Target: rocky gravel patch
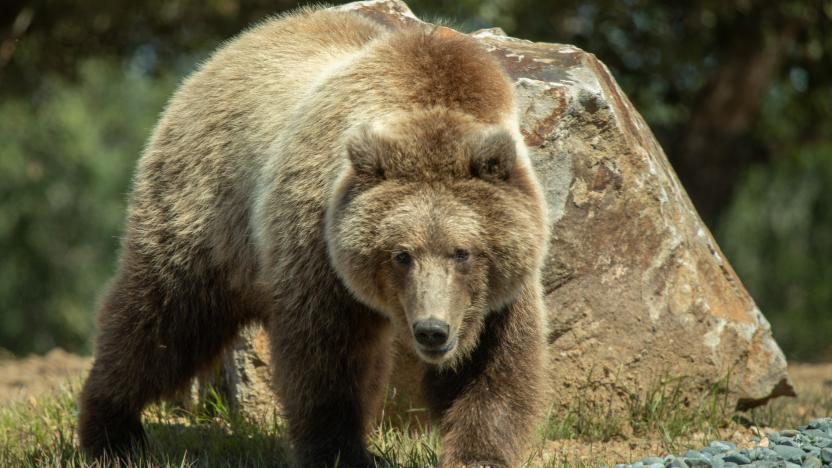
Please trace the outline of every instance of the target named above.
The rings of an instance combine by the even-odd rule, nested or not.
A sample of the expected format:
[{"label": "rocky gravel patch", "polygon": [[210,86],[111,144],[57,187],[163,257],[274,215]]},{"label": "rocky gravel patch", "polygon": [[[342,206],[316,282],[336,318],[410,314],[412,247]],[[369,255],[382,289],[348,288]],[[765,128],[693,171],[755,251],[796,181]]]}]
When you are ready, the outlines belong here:
[{"label": "rocky gravel patch", "polygon": [[617,464],[614,468],[722,468],[747,467],[772,468],[776,467],[793,468],[813,468],[832,467],[832,418],[822,418],[793,430],[782,430],[778,432],[770,432],[756,439],[753,447],[741,449],[729,441],[714,441],[707,447],[696,450],[689,450],[684,454],[659,457],[647,457],[635,463],[629,464]]}]

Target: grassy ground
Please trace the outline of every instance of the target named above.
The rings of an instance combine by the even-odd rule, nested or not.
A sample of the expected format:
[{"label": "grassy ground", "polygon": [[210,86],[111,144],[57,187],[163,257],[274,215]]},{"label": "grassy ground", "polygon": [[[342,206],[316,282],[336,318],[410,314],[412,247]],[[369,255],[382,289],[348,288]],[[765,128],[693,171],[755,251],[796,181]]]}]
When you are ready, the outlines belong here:
[{"label": "grassy ground", "polygon": [[[572,466],[595,466],[633,460],[649,455],[684,452],[686,448],[702,446],[712,440],[732,440],[740,445],[752,443],[753,436],[768,427],[781,428],[792,427],[817,417],[832,415],[832,365],[819,366],[794,366],[791,372],[800,396],[796,399],[781,399],[748,413],[737,413],[729,409],[718,394],[710,395],[702,405],[688,406],[682,401],[679,390],[684,381],[669,381],[638,400],[634,399],[626,412],[613,413],[607,408],[581,404],[569,411],[548,414],[527,465],[551,467]],[[214,395],[202,407],[187,411],[164,403],[146,410],[144,421],[149,437],[148,450],[134,457],[133,466],[285,466],[290,462],[285,425],[275,413],[256,420],[233,413]],[[59,390],[26,397],[0,407],[0,466],[101,466],[87,461],[77,450],[74,426],[77,410],[76,402],[78,379],[72,384],[62,386]],[[439,445],[436,431],[385,425],[375,431],[370,440],[371,451],[391,466],[434,466],[438,457]]]}]

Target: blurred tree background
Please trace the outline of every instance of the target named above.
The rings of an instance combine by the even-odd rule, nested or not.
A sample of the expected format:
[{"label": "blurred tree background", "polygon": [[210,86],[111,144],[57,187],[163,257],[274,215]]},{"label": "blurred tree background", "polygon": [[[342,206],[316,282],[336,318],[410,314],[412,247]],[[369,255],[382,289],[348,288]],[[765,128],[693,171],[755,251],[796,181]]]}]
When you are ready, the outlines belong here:
[{"label": "blurred tree background", "polygon": [[[790,358],[813,361],[832,358],[832,29],[832,0],[705,0],[681,2],[650,0],[523,0],[461,1],[413,0],[408,3],[418,16],[451,18],[468,30],[500,25],[510,35],[540,41],[572,43],[595,54],[606,63],[658,137],[700,213],[773,326],[774,333]],[[113,271],[132,168],[174,86],[220,43],[254,22],[297,5],[286,0],[6,0],[0,6],[0,311],[0,346],[16,354],[41,353],[57,346],[76,352],[90,352],[95,299]]]}]

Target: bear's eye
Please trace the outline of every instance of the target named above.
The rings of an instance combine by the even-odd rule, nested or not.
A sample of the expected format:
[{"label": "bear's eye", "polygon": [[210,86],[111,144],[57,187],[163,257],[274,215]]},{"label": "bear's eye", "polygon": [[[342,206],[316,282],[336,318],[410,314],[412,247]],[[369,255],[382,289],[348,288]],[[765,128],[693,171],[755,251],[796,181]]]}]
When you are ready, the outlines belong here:
[{"label": "bear's eye", "polygon": [[461,263],[466,261],[469,259],[470,255],[469,251],[468,251],[464,249],[457,249],[454,254],[454,260]]},{"label": "bear's eye", "polygon": [[407,252],[402,251],[394,254],[393,258],[396,263],[402,266],[409,266],[412,261],[411,255]]}]

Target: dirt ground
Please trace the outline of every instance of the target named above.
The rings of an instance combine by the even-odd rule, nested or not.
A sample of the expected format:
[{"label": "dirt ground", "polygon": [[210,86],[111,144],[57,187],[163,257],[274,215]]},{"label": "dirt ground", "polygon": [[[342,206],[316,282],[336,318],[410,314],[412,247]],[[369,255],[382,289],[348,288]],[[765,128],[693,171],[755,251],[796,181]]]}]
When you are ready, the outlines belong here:
[{"label": "dirt ground", "polygon": [[[65,385],[79,386],[91,363],[91,358],[78,356],[56,349],[44,356],[32,356],[20,359],[0,355],[0,404],[7,405],[33,397],[40,397],[55,391]],[[790,364],[790,374],[799,398],[774,400],[770,405],[773,411],[783,411],[790,415],[789,420],[805,421],[831,415],[822,413],[830,410],[829,404],[832,393],[832,364],[796,364]],[[578,440],[549,441],[537,458],[561,460],[571,464],[582,461],[589,462],[595,460],[634,460],[649,455],[665,454],[669,451],[658,436],[654,439],[640,438],[591,443]],[[719,439],[731,441],[742,447],[754,444],[754,437],[764,433],[768,428],[746,427],[737,423],[719,435]],[[705,436],[701,434],[692,434],[688,446],[700,446]]]},{"label": "dirt ground", "polygon": [[73,385],[78,386],[91,365],[91,358],[78,356],[59,349],[55,349],[43,356],[31,356],[19,359],[15,359],[9,356],[0,356],[0,400],[1,404],[10,404],[31,397],[36,397],[56,391],[63,385]]}]

